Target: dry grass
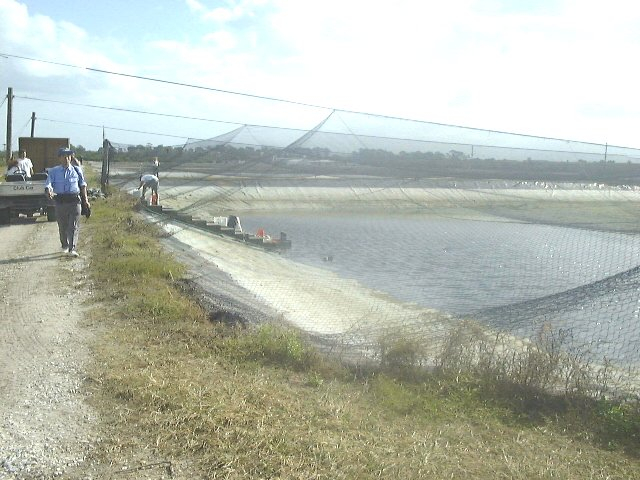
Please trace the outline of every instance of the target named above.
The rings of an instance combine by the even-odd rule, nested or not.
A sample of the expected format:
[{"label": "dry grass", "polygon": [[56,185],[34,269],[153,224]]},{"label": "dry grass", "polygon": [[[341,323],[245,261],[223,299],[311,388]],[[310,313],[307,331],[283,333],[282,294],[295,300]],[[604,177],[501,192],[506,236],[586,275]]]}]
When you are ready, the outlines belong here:
[{"label": "dry grass", "polygon": [[506,204],[490,204],[476,206],[478,210],[518,220],[534,223],[542,223],[546,224],[607,231],[634,233],[640,233],[640,212],[636,202],[626,201],[613,201],[609,202],[600,200],[586,201],[530,200],[520,202],[514,202]]},{"label": "dry grass", "polygon": [[203,478],[364,479],[368,478],[579,479],[640,479],[640,427],[628,419],[638,419],[618,405],[602,403],[587,408],[546,396],[528,386],[520,388],[467,375],[463,368],[407,379],[398,374],[398,364],[410,368],[414,359],[413,344],[385,344],[385,370],[356,375],[316,353],[297,333],[270,324],[255,330],[211,323],[202,308],[182,294],[177,282],[183,268],[163,252],[156,242],[154,228],[135,217],[130,200],[115,195],[95,206],[90,225],[93,280],[101,297],[92,316],[104,332],[97,346],[91,388],[95,405],[102,414],[102,442],[96,458],[109,472],[129,468],[132,473],[143,464],[172,465],[174,478]]}]

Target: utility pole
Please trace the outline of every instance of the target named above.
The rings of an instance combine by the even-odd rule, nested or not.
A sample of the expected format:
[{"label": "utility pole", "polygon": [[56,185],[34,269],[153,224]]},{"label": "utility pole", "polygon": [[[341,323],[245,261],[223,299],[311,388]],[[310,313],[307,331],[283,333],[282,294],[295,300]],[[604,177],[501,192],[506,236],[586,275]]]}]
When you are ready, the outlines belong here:
[{"label": "utility pole", "polygon": [[31,123],[31,136],[33,139],[34,135],[34,132],[36,115],[35,112],[32,112]]},{"label": "utility pole", "polygon": [[11,140],[12,136],[12,104],[13,96],[11,87],[8,88],[7,105],[7,117],[6,148],[6,162],[8,162],[11,156],[12,150]]}]

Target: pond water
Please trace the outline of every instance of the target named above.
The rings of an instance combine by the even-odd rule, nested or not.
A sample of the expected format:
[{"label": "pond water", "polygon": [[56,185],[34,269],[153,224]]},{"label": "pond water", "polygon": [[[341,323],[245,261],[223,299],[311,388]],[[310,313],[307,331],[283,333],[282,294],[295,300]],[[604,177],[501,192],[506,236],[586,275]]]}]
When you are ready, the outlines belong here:
[{"label": "pond water", "polygon": [[532,337],[546,324],[564,332],[569,347],[589,352],[592,358],[600,360],[605,356],[621,364],[637,364],[640,360],[637,347],[640,339],[640,236],[516,222],[467,220],[421,215],[336,214],[245,215],[241,219],[244,230],[254,232],[261,227],[274,237],[285,231],[292,242],[292,248],[282,254],[295,261],[330,270],[345,278],[355,279],[367,287],[384,292],[401,301],[413,303],[463,317],[469,316],[519,336]]},{"label": "pond water", "polygon": [[276,238],[282,230],[292,241],[292,248],[284,253],[289,259],[331,270],[345,277],[355,279],[372,288],[386,292],[401,300],[457,314],[465,314],[484,309],[511,304],[555,294],[598,281],[640,265],[640,237],[622,234],[522,223],[476,221],[418,215],[331,214],[246,215],[241,218],[244,231],[255,232],[261,227]]}]

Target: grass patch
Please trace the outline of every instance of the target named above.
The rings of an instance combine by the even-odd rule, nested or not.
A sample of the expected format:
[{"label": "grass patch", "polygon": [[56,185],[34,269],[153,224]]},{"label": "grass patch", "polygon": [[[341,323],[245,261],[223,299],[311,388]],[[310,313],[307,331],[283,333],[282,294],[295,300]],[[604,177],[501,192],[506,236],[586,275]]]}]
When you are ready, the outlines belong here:
[{"label": "grass patch", "polygon": [[640,233],[640,214],[635,202],[627,201],[614,201],[608,202],[601,199],[589,201],[553,200],[549,199],[541,200],[526,199],[521,202],[501,203],[493,203],[476,207],[481,211],[522,221],[547,224],[606,231],[636,233]]},{"label": "grass patch", "polygon": [[301,334],[273,322],[254,328],[210,322],[211,315],[182,293],[180,281],[185,269],[159,246],[160,231],[136,216],[132,198],[115,193],[104,201],[95,203],[90,223],[84,228],[91,256],[90,274],[99,298],[91,319],[102,327],[91,378],[92,401],[101,414],[101,445],[93,459],[112,472],[147,464],[170,465],[178,478],[303,478],[307,479],[400,478],[508,478],[619,479],[640,478],[638,405],[547,395],[523,368],[522,376],[531,380],[517,385],[490,357],[490,339],[478,340],[461,330],[449,343],[438,371],[429,373],[415,368],[422,356],[419,345],[402,339],[381,344],[382,367],[359,375],[317,353]]}]

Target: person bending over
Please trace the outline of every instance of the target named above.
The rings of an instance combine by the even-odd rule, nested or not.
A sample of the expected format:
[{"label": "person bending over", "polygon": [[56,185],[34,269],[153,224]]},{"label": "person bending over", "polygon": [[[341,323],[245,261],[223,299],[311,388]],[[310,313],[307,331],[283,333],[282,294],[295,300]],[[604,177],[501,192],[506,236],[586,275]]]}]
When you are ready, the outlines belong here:
[{"label": "person bending over", "polygon": [[144,202],[147,189],[150,189],[152,193],[158,195],[159,180],[157,176],[149,174],[145,174],[140,176],[140,184],[137,190],[141,190],[139,189],[142,188],[141,201]]}]

